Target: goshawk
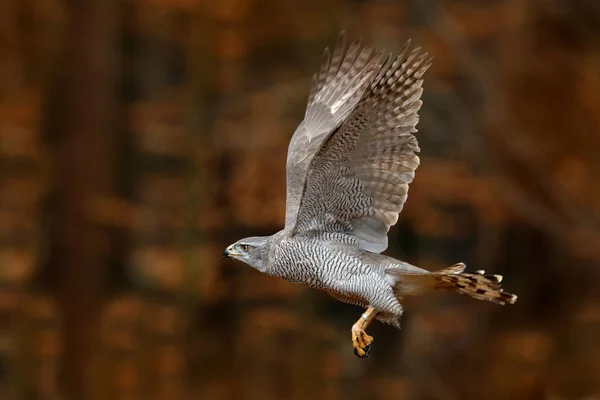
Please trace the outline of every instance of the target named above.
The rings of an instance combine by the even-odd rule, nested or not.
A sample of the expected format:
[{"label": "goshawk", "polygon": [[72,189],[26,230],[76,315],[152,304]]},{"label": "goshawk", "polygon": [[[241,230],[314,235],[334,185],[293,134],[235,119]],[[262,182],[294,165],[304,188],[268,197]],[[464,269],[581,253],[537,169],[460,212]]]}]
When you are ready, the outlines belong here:
[{"label": "goshawk", "polygon": [[416,153],[420,150],[415,135],[421,101],[423,75],[431,64],[431,58],[419,48],[409,50],[410,41],[406,43],[396,57],[375,55],[371,47],[362,47],[359,40],[346,47],[345,33],[341,33],[332,55],[327,49],[319,73],[314,75],[304,119],[295,131],[288,148],[287,165],[286,215],[284,228],[272,236],[244,238],[226,248],[224,257],[237,259],[264,273],[325,291],[341,301],[367,308],[352,328],[352,343],[357,357],[368,357],[373,339],[364,331],[374,318],[399,328],[403,309],[401,302],[405,296],[421,294],[435,289],[445,289],[500,304],[514,303],[518,296],[504,292],[500,287],[501,275],[484,275],[484,271],[464,273],[465,265],[461,262],[434,273],[381,254],[388,246],[387,232],[396,222],[406,200],[408,189],[420,161]]}]

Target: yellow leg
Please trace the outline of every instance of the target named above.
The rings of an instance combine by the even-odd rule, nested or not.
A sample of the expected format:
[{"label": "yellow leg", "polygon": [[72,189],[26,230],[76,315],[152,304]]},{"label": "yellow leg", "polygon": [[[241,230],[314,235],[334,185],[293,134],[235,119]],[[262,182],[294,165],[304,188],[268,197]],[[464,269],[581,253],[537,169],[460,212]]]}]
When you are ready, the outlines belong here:
[{"label": "yellow leg", "polygon": [[375,318],[377,311],[373,308],[369,307],[362,315],[358,321],[353,325],[351,330],[352,334],[352,342],[355,354],[360,358],[368,357],[371,349],[371,344],[374,340],[373,337],[368,335],[365,330]]}]

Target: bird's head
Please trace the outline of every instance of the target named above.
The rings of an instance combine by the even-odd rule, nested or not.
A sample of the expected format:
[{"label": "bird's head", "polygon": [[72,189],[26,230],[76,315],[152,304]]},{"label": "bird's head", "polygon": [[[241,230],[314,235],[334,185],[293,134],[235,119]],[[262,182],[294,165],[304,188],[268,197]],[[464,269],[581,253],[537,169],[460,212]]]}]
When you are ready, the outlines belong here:
[{"label": "bird's head", "polygon": [[239,260],[262,272],[265,272],[267,268],[270,240],[271,236],[264,237],[251,237],[242,239],[231,245],[226,248],[223,254],[223,258],[230,258]]}]

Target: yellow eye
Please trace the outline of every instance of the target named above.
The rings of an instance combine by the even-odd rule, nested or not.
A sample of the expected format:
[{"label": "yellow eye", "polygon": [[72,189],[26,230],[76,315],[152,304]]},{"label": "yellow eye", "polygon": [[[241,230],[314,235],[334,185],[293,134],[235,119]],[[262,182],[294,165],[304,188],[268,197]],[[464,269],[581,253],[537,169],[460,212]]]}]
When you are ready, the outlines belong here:
[{"label": "yellow eye", "polygon": [[248,245],[242,245],[240,246],[243,251],[246,252],[247,252],[249,248]]}]

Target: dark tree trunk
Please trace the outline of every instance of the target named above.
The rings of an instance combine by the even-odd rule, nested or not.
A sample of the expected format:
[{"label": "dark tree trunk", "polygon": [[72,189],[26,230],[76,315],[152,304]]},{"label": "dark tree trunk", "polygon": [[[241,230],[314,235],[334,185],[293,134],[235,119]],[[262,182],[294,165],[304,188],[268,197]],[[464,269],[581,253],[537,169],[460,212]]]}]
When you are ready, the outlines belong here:
[{"label": "dark tree trunk", "polygon": [[49,107],[53,112],[49,130],[55,158],[55,184],[50,195],[49,220],[50,255],[46,271],[52,279],[62,312],[63,346],[60,374],[61,391],[65,399],[86,399],[85,386],[97,333],[101,297],[105,288],[105,277],[114,240],[110,231],[93,223],[98,217],[94,212],[95,201],[104,197],[114,195],[116,184],[115,158],[118,141],[115,117],[117,94],[116,70],[118,49],[118,2],[111,0],[70,1],[70,11],[63,54]]}]

